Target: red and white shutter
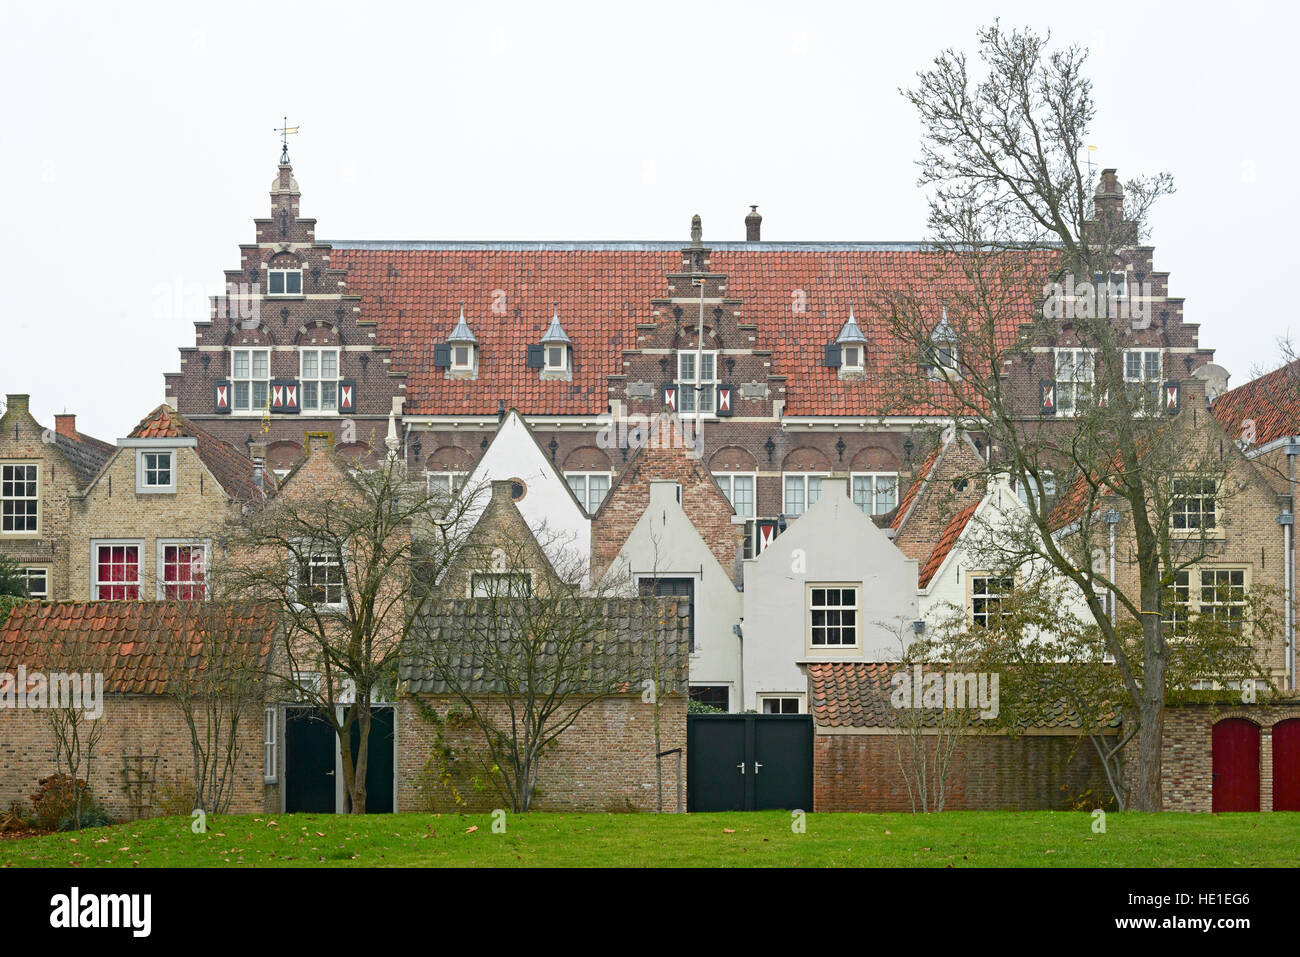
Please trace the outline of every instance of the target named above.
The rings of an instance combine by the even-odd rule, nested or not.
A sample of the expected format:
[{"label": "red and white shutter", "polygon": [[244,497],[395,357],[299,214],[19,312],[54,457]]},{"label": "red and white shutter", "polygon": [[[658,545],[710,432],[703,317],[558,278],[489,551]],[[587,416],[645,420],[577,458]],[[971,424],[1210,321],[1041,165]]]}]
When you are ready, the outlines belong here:
[{"label": "red and white shutter", "polygon": [[669,411],[678,412],[678,391],[679,387],[677,383],[672,383],[663,385],[663,404]]},{"label": "red and white shutter", "polygon": [[341,380],[339,384],[339,412],[349,414],[355,412],[355,381],[351,380]]},{"label": "red and white shutter", "polygon": [[231,386],[229,381],[225,380],[214,382],[214,413],[228,414],[231,410]]},{"label": "red and white shutter", "polygon": [[733,387],[730,385],[719,385],[717,388],[717,404],[716,415],[719,417],[730,417],[733,413]]}]

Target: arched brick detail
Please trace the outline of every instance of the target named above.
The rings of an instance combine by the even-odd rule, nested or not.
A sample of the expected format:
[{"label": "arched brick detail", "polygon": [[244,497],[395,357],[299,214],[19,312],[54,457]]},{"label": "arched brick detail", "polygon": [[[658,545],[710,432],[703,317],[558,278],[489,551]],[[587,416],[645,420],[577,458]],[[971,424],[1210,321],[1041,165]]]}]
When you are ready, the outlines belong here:
[{"label": "arched brick detail", "polygon": [[602,450],[595,446],[583,446],[573,450],[563,459],[562,471],[611,471],[612,467],[608,455]]},{"label": "arched brick detail", "polygon": [[278,344],[274,334],[264,321],[260,320],[254,328],[246,328],[239,322],[232,323],[224,339],[223,344],[233,348],[246,348],[271,347]]},{"label": "arched brick detail", "polygon": [[855,472],[896,472],[900,470],[897,456],[891,450],[878,446],[868,446],[857,453],[851,461],[851,470]]},{"label": "arched brick detail", "polygon": [[447,445],[437,449],[426,458],[426,468],[430,471],[471,471],[475,463],[476,456],[468,450],[461,447]]},{"label": "arched brick detail", "polygon": [[331,347],[340,345],[340,337],[337,327],[330,323],[320,320],[313,320],[298,329],[293,339],[294,345],[310,347],[315,346]]},{"label": "arched brick detail", "polygon": [[291,441],[278,441],[271,444],[268,448],[266,460],[267,467],[273,470],[280,470],[293,468],[305,456],[303,444]]},{"label": "arched brick detail", "polygon": [[383,453],[362,442],[353,442],[335,446],[336,451],[346,462],[358,461],[369,467],[377,464],[383,458]]},{"label": "arched brick detail", "polygon": [[287,269],[302,268],[303,262],[302,255],[294,251],[282,251],[274,254],[267,261],[267,269]]},{"label": "arched brick detail", "polygon": [[782,471],[831,471],[831,460],[824,452],[812,447],[804,446],[795,449],[786,455],[782,463]]},{"label": "arched brick detail", "polygon": [[757,470],[757,459],[747,450],[738,446],[727,446],[717,450],[711,457],[709,465],[711,472],[752,472]]}]

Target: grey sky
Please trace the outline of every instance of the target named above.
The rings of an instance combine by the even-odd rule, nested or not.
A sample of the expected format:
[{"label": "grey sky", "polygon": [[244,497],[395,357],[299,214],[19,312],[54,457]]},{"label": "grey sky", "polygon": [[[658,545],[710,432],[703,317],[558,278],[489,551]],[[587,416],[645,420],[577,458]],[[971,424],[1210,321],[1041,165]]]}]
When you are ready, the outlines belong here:
[{"label": "grey sky", "polygon": [[1156,262],[1236,385],[1278,360],[1276,339],[1296,326],[1285,304],[1292,263],[1296,163],[1294,5],[1097,3],[1053,8],[1041,3],[384,4],[221,5],[12,3],[0,0],[0,216],[0,271],[8,294],[0,340],[0,393],[30,392],[38,419],[73,410],[83,430],[112,441],[163,399],[163,373],[178,369],[178,346],[194,344],[186,293],[218,292],[257,216],[266,216],[279,147],[272,130],[284,113],[303,130],[290,145],[306,216],[316,217],[322,239],[687,239],[691,213],[703,215],[705,240],[742,239],[747,204],[758,202],[770,240],[896,240],[924,238],[924,202],[915,185],[919,125],[898,91],[945,45],[974,51],[975,29],[995,16],[1089,45],[1098,109],[1095,161],[1127,174],[1169,169],[1179,187],[1154,216]]}]

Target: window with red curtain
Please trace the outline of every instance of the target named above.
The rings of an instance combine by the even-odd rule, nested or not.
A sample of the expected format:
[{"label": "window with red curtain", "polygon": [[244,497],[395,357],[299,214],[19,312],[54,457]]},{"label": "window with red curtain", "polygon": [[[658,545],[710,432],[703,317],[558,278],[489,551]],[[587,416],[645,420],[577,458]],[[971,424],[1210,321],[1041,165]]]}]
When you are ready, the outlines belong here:
[{"label": "window with red curtain", "polygon": [[163,597],[167,599],[186,600],[203,600],[206,596],[205,586],[206,548],[201,544],[164,545],[163,552]]},{"label": "window with red curtain", "polygon": [[96,566],[96,598],[102,600],[139,600],[140,594],[139,545],[101,545],[97,547]]}]

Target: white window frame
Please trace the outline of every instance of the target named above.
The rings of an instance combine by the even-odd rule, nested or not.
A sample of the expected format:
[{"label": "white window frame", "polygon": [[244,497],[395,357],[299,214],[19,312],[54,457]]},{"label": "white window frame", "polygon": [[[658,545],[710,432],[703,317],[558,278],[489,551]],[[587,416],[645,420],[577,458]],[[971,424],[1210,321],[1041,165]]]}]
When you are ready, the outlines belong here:
[{"label": "white window frame", "polygon": [[[1187,633],[1180,634],[1179,623],[1203,614],[1205,609],[1232,607],[1242,608],[1243,614],[1239,621],[1245,622],[1244,612],[1248,605],[1252,582],[1250,565],[1234,564],[1209,564],[1180,569],[1176,574],[1171,605],[1172,616],[1163,620],[1163,625],[1166,635],[1172,638],[1185,638]],[[1242,574],[1241,599],[1228,601],[1206,600],[1206,574],[1231,574],[1235,572]],[[1178,601],[1180,591],[1186,596],[1184,601]],[[1183,610],[1181,618],[1176,612],[1177,607]],[[1186,582],[1179,582],[1178,577],[1186,576]],[[1193,573],[1196,577],[1195,584],[1191,583]]]},{"label": "white window frame", "polygon": [[445,493],[452,497],[459,493],[468,479],[470,473],[466,471],[426,471],[426,494],[432,495],[439,480],[445,479],[449,485],[446,490],[438,486],[437,490]]},{"label": "white window frame", "polygon": [[[897,508],[898,502],[899,474],[895,472],[853,472],[850,476],[850,494],[856,504],[862,509],[862,503],[858,501],[857,492],[858,479],[870,479],[870,489],[871,509],[863,508],[864,514],[875,515],[887,514]],[[892,504],[887,508],[880,508],[880,483],[882,479],[892,481]]]},{"label": "white window frame", "polygon": [[[1125,385],[1130,391],[1130,395],[1139,390],[1146,392],[1146,414],[1155,415],[1161,411],[1161,398],[1163,383],[1163,353],[1161,349],[1133,348],[1124,350],[1123,355],[1124,368],[1123,373]],[[1135,377],[1130,376],[1129,359],[1130,355],[1138,356],[1139,374]],[[1148,373],[1147,358],[1154,354],[1156,358],[1156,368],[1153,379]]]},{"label": "white window frame", "polygon": [[[543,371],[548,372],[560,373],[569,371],[569,347],[561,342],[542,343],[543,351]],[[560,359],[559,364],[552,364],[552,352],[558,352]]]},{"label": "white window frame", "polygon": [[[291,553],[290,557],[294,605],[299,608],[313,607],[328,611],[340,611],[347,607],[347,576],[344,572],[347,560],[347,554],[339,556],[341,575],[339,584],[340,592],[340,602],[325,602],[308,604],[299,600],[301,566],[304,561],[311,562],[319,561],[330,564],[334,564],[335,556],[316,552],[308,547],[304,547]],[[328,579],[325,585],[327,599],[329,586]],[[311,585],[307,587],[319,587]]]},{"label": "white window frame", "polygon": [[[677,355],[678,415],[699,418],[716,418],[717,388],[720,382],[718,375],[719,350],[707,350],[679,349]],[[702,369],[693,369],[698,355],[701,366],[711,365],[712,375],[709,379],[699,377]],[[696,406],[696,397],[709,396],[707,409],[700,411]],[[687,356],[692,367],[692,375],[688,378],[683,373],[683,368],[687,361]],[[689,393],[691,408],[686,408],[686,397]]]},{"label": "white window frame", "polygon": [[1032,475],[1026,475],[1026,483],[1016,482],[1016,495],[1023,504],[1028,505],[1028,497],[1032,491],[1042,510],[1045,501],[1055,497],[1057,493],[1057,486],[1054,473],[1047,470],[1039,470],[1042,477],[1042,489],[1038,487],[1039,483]]},{"label": "white window frame", "polygon": [[[841,359],[840,372],[865,372],[865,344],[860,342],[842,344],[840,353]],[[857,362],[849,362],[847,358],[848,350],[856,350]]]},{"label": "white window frame", "polygon": [[278,783],[279,723],[279,705],[269,705],[265,707],[264,722],[264,783],[273,784]]},{"label": "white window frame", "polygon": [[[145,566],[145,543],[143,539],[92,539],[90,543],[90,571],[91,601],[110,600],[128,601],[133,600],[144,600],[145,594],[144,570]],[[137,578],[135,582],[100,582],[98,578],[99,563],[98,551],[105,547],[134,547],[137,551]],[[100,586],[113,587],[135,584],[137,591],[137,599],[100,599],[99,594]]]},{"label": "white window frame", "polygon": [[[34,482],[36,495],[4,496],[3,484],[0,484],[0,502],[35,502],[35,529],[3,529],[3,520],[0,520],[0,534],[9,537],[38,537],[42,534],[43,516],[43,507],[41,491],[42,463],[29,460],[9,460],[0,462],[0,482],[3,482],[4,470],[14,468],[32,468],[34,478],[30,480],[25,478],[21,480],[25,485],[28,481]],[[16,479],[10,479],[11,482],[21,481]]]},{"label": "white window frame", "polygon": [[[141,494],[174,494],[177,489],[176,469],[178,462],[178,456],[175,449],[145,448],[136,448],[136,493]],[[151,484],[147,481],[149,472],[149,457],[166,456],[168,460],[167,468],[170,481],[167,485]],[[158,470],[156,465],[153,471]]]},{"label": "white window frame", "polygon": [[191,585],[195,583],[169,583],[165,581],[166,560],[166,551],[168,547],[203,548],[203,578],[202,582],[203,600],[210,598],[211,544],[209,540],[187,539],[159,539],[155,541],[156,563],[156,598],[161,601],[166,600],[165,589],[168,584]]},{"label": "white window frame", "polygon": [[[261,415],[269,408],[272,350],[268,347],[231,347],[230,352],[230,374],[231,390],[230,401],[232,414]],[[265,378],[254,375],[255,357],[259,353],[264,353],[266,357],[266,374]],[[236,376],[237,356],[242,353],[247,357],[247,376]],[[238,405],[238,387],[241,383],[247,385],[247,406]],[[258,405],[255,401],[255,387],[259,384],[263,385],[266,391],[264,404]]]},{"label": "white window frame", "polygon": [[[805,640],[809,650],[821,652],[862,648],[862,582],[844,582],[810,582],[806,584],[804,601],[805,617]],[[837,603],[832,605],[824,601],[819,605],[813,604],[816,590],[838,590],[854,590],[854,602],[852,606]],[[815,627],[829,628],[836,627],[842,631],[846,628],[853,628],[853,642],[816,642],[815,637]],[[833,627],[827,621],[818,627],[813,622],[817,611],[842,613],[847,610],[853,613],[853,623],[847,626],[841,621]]]},{"label": "white window frame", "polygon": [[[1053,361],[1053,377],[1058,414],[1066,416],[1076,416],[1079,411],[1079,398],[1086,395],[1087,400],[1091,399],[1096,382],[1096,350],[1091,348],[1060,347],[1052,349]],[[1086,370],[1088,375],[1080,376],[1079,356],[1087,356]],[[1068,355],[1070,366],[1068,370],[1062,369],[1062,357]],[[1070,371],[1070,378],[1066,379],[1061,378],[1062,371]]]},{"label": "white window frame", "polygon": [[[463,372],[472,371],[476,368],[476,344],[468,341],[449,342],[449,371]],[[463,348],[466,352],[466,362],[462,364],[457,361],[457,352]]]},{"label": "white window frame", "polygon": [[[604,471],[569,471],[563,473],[564,478],[570,489],[579,500],[584,510],[589,516],[595,514],[603,500],[607,497],[612,486],[612,472]],[[606,484],[599,501],[591,505],[591,481],[593,477],[604,479]],[[575,489],[572,480],[582,478],[582,491]]]},{"label": "white window frame", "polygon": [[[16,568],[18,576],[24,580],[30,599],[49,600],[50,594],[50,566],[42,565],[22,565]],[[34,594],[31,590],[31,580],[34,573],[38,573],[44,584],[44,590],[38,594]]]},{"label": "white window frame", "polygon": [[[1224,538],[1222,490],[1222,482],[1217,478],[1189,474],[1172,479],[1169,520],[1171,536],[1180,539],[1191,539],[1196,538],[1215,539]],[[1200,502],[1197,527],[1177,527],[1176,520],[1181,513],[1185,517],[1192,514],[1185,508],[1180,512],[1178,506],[1179,500],[1196,500]],[[1179,495],[1177,491],[1178,484],[1188,482],[1210,483],[1214,488],[1208,494],[1203,488],[1194,495]],[[1210,499],[1211,509],[1208,513],[1212,519],[1212,525],[1207,527],[1203,524],[1208,511],[1204,507],[1206,499]]]},{"label": "white window frame", "polygon": [[[1005,574],[995,574],[984,571],[968,571],[966,575],[967,583],[967,611],[971,624],[988,628],[991,614],[1000,615],[1001,606],[1000,602],[1013,594],[1016,586],[1015,576]],[[985,591],[977,595],[976,586],[977,581],[1010,583],[1005,589],[995,592]],[[997,611],[991,612],[987,603],[990,599],[998,602]],[[986,601],[982,611],[976,612],[976,600]],[[983,615],[983,622],[978,618]]]},{"label": "white window frame", "polygon": [[[503,571],[488,570],[472,572],[467,583],[467,598],[527,598],[533,594],[533,577],[531,572],[527,570]],[[476,587],[480,580],[489,580],[499,582],[503,581],[510,582],[518,581],[526,584],[522,594],[513,594],[513,589],[508,588],[506,593],[481,591]]]},{"label": "white window frame", "polygon": [[[716,472],[712,473],[714,479],[718,484],[738,517],[742,517],[748,520],[756,518],[756,510],[757,472],[734,471],[733,472]],[[737,505],[735,497],[735,479],[748,479],[750,483],[750,499],[747,511]]]},{"label": "white window frame", "polygon": [[[293,269],[285,269],[278,268],[267,270],[267,276],[266,295],[271,298],[303,298],[303,272],[301,268]],[[290,275],[297,275],[298,289],[295,293],[288,291],[288,279]],[[282,289],[279,293],[271,290],[275,276],[280,276]]]},{"label": "white window frame", "polygon": [[[761,714],[806,714],[805,694],[794,692],[766,692],[756,694],[757,712]],[[769,701],[787,701],[793,700],[796,705],[796,710],[792,711],[779,710],[772,712],[764,711],[764,704]]]},{"label": "white window frame", "polygon": [[[341,375],[341,349],[337,347],[299,347],[299,393],[300,411],[327,415],[338,415]],[[323,406],[324,391],[323,386],[329,384],[333,386],[333,405],[329,407]],[[323,376],[324,359],[328,355],[332,355],[334,363],[334,376]],[[307,376],[307,357],[309,353],[314,355],[316,366],[316,375]],[[315,399],[313,404],[308,402],[309,385],[314,386]]]},{"label": "white window frame", "polygon": [[[782,509],[787,518],[798,518],[814,505],[816,500],[809,502],[809,479],[819,479],[817,501],[821,494],[821,482],[829,478],[829,473],[823,472],[792,472],[782,472]],[[798,512],[785,511],[788,502],[787,489],[787,482],[792,479],[802,479],[802,485],[801,507]]]},{"label": "white window frame", "polygon": [[947,376],[959,377],[959,361],[958,346],[957,341],[943,340],[938,342],[932,342],[929,347],[929,353],[931,361],[930,378],[941,378]]}]

